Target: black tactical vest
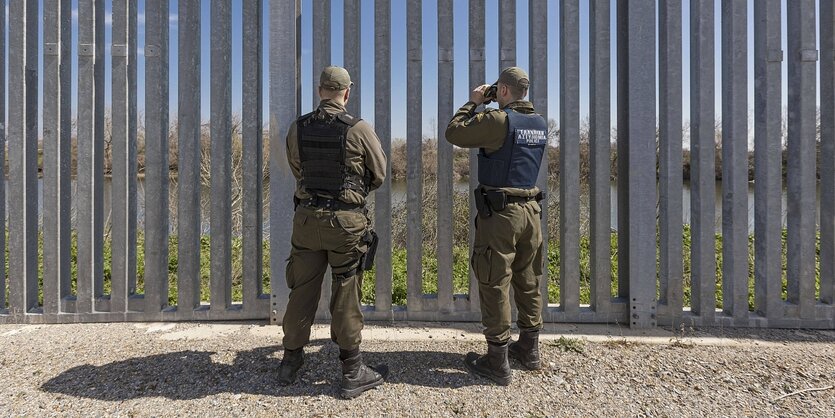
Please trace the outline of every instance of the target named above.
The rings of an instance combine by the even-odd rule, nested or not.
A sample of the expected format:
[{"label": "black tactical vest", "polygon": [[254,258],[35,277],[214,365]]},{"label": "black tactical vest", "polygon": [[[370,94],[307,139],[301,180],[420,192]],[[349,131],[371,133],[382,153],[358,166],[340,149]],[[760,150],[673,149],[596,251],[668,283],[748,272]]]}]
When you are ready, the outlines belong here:
[{"label": "black tactical vest", "polygon": [[361,120],[346,113],[332,115],[322,110],[318,109],[313,112],[303,116],[297,121],[297,134],[301,167],[301,184],[309,194],[315,195],[323,194],[335,198],[339,197],[342,191],[348,189],[353,190],[366,197],[370,182],[366,172],[356,172],[346,165],[346,143],[348,130]]},{"label": "black tactical vest", "polygon": [[540,114],[524,114],[510,109],[506,109],[508,125],[508,132],[503,146],[498,150],[489,154],[481,147],[478,156],[478,179],[480,184],[495,187],[531,188],[535,186],[547,141],[547,122]]}]

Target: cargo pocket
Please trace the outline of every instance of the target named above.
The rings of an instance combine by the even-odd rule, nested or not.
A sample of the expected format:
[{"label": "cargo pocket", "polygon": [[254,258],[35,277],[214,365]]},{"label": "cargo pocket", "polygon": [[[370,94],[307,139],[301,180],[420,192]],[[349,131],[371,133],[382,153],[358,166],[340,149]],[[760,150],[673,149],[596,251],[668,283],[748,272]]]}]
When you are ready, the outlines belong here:
[{"label": "cargo pocket", "polygon": [[349,211],[339,211],[334,213],[336,222],[341,229],[349,234],[358,236],[364,234],[367,227],[367,219],[362,213]]},{"label": "cargo pocket", "polygon": [[491,279],[492,269],[492,250],[486,246],[478,246],[474,248],[471,260],[471,266],[476,276],[477,280],[483,284],[489,284]]},{"label": "cargo pocket", "polygon": [[541,276],[543,273],[543,247],[541,244],[537,249],[532,264],[532,269],[535,276]]}]

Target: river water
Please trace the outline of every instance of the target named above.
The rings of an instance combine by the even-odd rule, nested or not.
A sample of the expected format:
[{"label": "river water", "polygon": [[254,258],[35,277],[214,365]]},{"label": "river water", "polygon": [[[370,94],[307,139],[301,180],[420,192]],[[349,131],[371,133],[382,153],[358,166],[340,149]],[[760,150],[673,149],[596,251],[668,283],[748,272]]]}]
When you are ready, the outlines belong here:
[{"label": "river water", "polygon": [[[716,231],[721,233],[722,217],[722,181],[716,181]],[[392,185],[392,200],[394,205],[406,202],[406,182],[397,182]],[[690,222],[690,185],[685,182],[683,189],[683,220],[686,225]],[[144,218],[144,180],[138,180],[138,207],[137,214],[140,229]],[[617,192],[616,183],[612,182],[610,187],[612,212],[611,217],[612,228],[617,229]],[[753,232],[754,225],[754,183],[749,183],[748,191],[749,221],[749,231]],[[104,186],[104,200],[106,220],[110,219],[111,197],[111,180],[106,178]],[[203,229],[207,234],[209,229],[208,214],[208,198],[210,191],[205,187],[202,193],[204,204]],[[784,228],[786,224],[786,189],[782,191],[782,220]],[[268,201],[265,197],[264,223],[264,230],[269,231],[269,218]],[[467,183],[458,183],[454,186],[457,193],[469,193],[469,187]],[[38,181],[38,200],[39,212],[42,216],[42,179]],[[582,208],[587,208],[588,193],[584,191],[581,195]],[[6,205],[7,209],[10,196],[7,180],[6,183]],[[819,224],[819,186],[818,193],[817,215]],[[265,180],[265,196],[269,186],[269,182]],[[73,190],[72,196],[76,196],[75,189],[75,180],[72,184]],[[176,190],[176,182],[172,182],[171,186],[172,190]],[[584,209],[583,218],[588,216],[587,209]],[[550,192],[556,195],[557,189]],[[75,207],[73,203],[73,214],[75,214]],[[172,193],[172,200],[176,198]],[[8,220],[8,208],[6,214]]]}]

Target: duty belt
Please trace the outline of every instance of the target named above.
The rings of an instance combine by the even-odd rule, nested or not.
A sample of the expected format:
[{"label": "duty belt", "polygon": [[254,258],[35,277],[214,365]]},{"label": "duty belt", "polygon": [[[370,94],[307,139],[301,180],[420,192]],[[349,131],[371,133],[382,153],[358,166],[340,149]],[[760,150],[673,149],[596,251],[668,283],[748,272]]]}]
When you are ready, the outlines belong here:
[{"label": "duty belt", "polygon": [[510,196],[508,195],[506,199],[507,203],[526,203],[535,200],[535,196],[528,197],[518,196]]},{"label": "duty belt", "polygon": [[545,194],[543,192],[539,192],[537,195],[528,197],[522,196],[515,196],[507,195],[506,199],[507,203],[526,203],[532,201],[536,201],[538,202],[544,199]]},{"label": "duty belt", "polygon": [[347,203],[337,199],[326,198],[318,196],[314,196],[307,199],[299,199],[294,196],[294,199],[296,206],[301,205],[310,208],[320,208],[330,210],[334,210],[355,211],[359,212],[365,209],[365,204],[357,204]]}]

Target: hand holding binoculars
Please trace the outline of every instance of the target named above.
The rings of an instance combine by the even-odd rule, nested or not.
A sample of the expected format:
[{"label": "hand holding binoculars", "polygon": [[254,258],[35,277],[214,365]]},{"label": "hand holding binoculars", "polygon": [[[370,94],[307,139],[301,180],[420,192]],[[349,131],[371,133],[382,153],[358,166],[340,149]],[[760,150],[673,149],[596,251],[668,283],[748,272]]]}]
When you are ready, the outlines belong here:
[{"label": "hand holding binoculars", "polygon": [[485,90],[484,95],[485,100],[482,104],[487,105],[496,100],[497,92],[497,82],[490,86]]}]

